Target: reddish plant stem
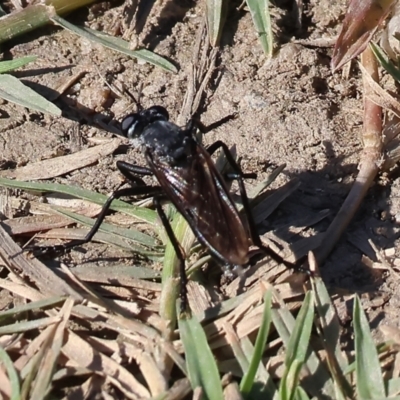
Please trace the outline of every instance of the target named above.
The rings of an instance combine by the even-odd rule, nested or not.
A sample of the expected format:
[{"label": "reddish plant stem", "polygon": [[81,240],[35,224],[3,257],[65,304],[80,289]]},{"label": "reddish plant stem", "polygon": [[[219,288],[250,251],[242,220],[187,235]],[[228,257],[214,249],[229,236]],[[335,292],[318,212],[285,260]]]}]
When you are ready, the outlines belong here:
[{"label": "reddish plant stem", "polygon": [[[382,108],[368,99],[369,86],[363,78],[364,88],[364,118],[363,141],[364,148],[360,159],[359,172],[353,185],[346,199],[338,213],[326,232],[325,238],[320,247],[316,250],[315,255],[319,266],[323,263],[333,249],[355,214],[379,170],[382,157]],[[376,59],[368,46],[367,49],[362,53],[361,60],[362,65],[375,81],[379,81],[378,69]]]}]

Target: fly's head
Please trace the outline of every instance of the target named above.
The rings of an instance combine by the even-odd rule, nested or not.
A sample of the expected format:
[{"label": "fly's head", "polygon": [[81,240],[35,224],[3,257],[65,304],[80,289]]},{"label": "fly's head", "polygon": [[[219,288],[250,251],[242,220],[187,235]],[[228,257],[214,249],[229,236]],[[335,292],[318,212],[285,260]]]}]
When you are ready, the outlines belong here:
[{"label": "fly's head", "polygon": [[153,123],[157,121],[168,121],[169,115],[167,111],[164,107],[160,106],[154,106],[143,110],[138,113],[131,114],[127,116],[122,120],[121,125],[121,129],[124,136],[131,140],[139,139],[144,131]]},{"label": "fly's head", "polygon": [[179,126],[169,121],[169,116],[167,110],[161,106],[153,106],[138,113],[128,115],[121,121],[121,129],[123,133],[131,142],[135,146],[141,146],[143,150],[153,158],[158,160],[171,166],[179,166],[184,165],[192,154],[194,142],[190,131],[181,129]]}]

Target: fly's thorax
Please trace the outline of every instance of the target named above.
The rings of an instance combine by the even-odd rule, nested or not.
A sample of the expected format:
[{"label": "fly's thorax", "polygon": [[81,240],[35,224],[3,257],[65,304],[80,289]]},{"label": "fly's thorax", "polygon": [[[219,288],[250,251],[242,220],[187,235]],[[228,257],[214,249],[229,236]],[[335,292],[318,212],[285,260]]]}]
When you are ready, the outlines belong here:
[{"label": "fly's thorax", "polygon": [[144,150],[143,141],[141,138],[141,137],[137,138],[133,138],[129,139],[129,144],[132,148],[137,149],[141,148],[140,149]]},{"label": "fly's thorax", "polygon": [[181,129],[176,125],[167,121],[156,121],[147,128],[141,136],[142,142],[147,152],[151,153],[155,157],[161,161],[173,166],[181,163],[191,155],[193,150],[193,139],[187,132]]}]

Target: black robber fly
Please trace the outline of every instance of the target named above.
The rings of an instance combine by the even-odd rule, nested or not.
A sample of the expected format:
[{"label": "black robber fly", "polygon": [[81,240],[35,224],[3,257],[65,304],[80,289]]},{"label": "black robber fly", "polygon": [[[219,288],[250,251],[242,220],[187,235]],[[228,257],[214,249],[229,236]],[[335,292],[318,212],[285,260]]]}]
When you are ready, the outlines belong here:
[{"label": "black robber fly", "polygon": [[[137,194],[137,189],[143,189],[153,196],[153,203],[158,212],[180,262],[181,298],[181,311],[185,310],[187,306],[185,260],[180,246],[159,201],[164,197],[168,198],[187,221],[197,239],[222,265],[233,269],[249,264],[249,246],[254,245],[267,252],[278,261],[287,264],[283,259],[261,243],[252,217],[243,179],[248,178],[256,178],[256,174],[244,174],[232,156],[226,144],[218,140],[206,149],[196,140],[195,134],[196,128],[205,133],[235,117],[230,115],[207,127],[191,118],[184,129],[169,121],[168,111],[163,106],[154,106],[124,118],[121,124],[122,132],[127,138],[140,140],[148,166],[146,168],[119,161],[116,166],[129,181],[143,185],[127,189],[131,195]],[[242,219],[225,183],[225,179],[236,179],[238,183],[246,218]],[[210,156],[218,149],[222,149],[233,172],[222,177]],[[157,180],[160,186],[145,186],[139,175],[153,175]],[[117,193],[119,197],[128,193],[123,191]]]},{"label": "black robber fly", "polygon": [[[56,250],[64,250],[90,241],[98,230],[113,200],[125,196],[153,196],[153,203],[159,215],[180,262],[180,284],[181,312],[187,309],[187,281],[184,256],[180,245],[174,234],[169,221],[161,205],[162,200],[167,198],[185,218],[198,240],[221,265],[234,269],[249,264],[249,246],[254,245],[268,253],[279,262],[287,264],[282,258],[263,245],[256,231],[243,181],[246,178],[256,178],[256,174],[243,174],[224,142],[218,141],[205,148],[195,139],[196,128],[205,133],[235,117],[228,116],[207,127],[191,119],[183,129],[170,121],[167,110],[161,106],[154,106],[125,117],[121,123],[122,133],[129,139],[139,139],[148,165],[144,167],[121,161],[117,161],[117,167],[129,182],[131,187],[116,190],[106,202],[95,224],[84,239],[52,247]],[[246,218],[241,217],[225,183],[225,179],[237,179]],[[216,168],[211,156],[217,149],[222,149],[233,172],[223,177]],[[143,181],[142,176],[154,176],[159,185],[149,186]]]}]

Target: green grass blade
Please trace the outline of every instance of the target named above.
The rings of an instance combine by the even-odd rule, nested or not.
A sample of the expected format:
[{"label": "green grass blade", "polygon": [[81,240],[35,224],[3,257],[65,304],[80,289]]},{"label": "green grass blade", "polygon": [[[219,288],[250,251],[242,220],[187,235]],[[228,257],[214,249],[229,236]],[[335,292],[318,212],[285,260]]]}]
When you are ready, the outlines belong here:
[{"label": "green grass blade", "polygon": [[303,363],[299,360],[294,360],[286,370],[282,379],[280,383],[279,392],[279,400],[291,400],[294,398],[296,390],[298,383],[300,373]]},{"label": "green grass blade", "polygon": [[12,75],[4,74],[0,74],[0,97],[6,100],[21,106],[44,113],[45,113],[57,116],[61,116],[61,110],[29,87],[24,85],[21,81]]},{"label": "green grass blade", "polygon": [[58,297],[53,297],[46,299],[28,303],[21,306],[19,306],[6,310],[0,312],[0,322],[10,317],[14,317],[19,314],[34,310],[45,309],[49,307],[57,305],[65,301],[66,298],[62,296],[56,296]]},{"label": "green grass blade", "polygon": [[354,301],[353,318],[355,341],[356,375],[356,387],[359,399],[378,399],[386,397],[381,368],[377,351],[370,330],[369,324],[361,305],[359,298],[356,296]]},{"label": "green grass blade", "polygon": [[[310,398],[302,387],[298,386],[296,389],[295,396],[295,400],[309,400]],[[338,400],[337,398],[336,400]]]},{"label": "green grass blade", "polygon": [[229,336],[229,344],[230,348],[233,353],[235,358],[243,372],[248,371],[250,366],[250,358],[246,354],[242,344],[243,342],[238,337],[232,325],[227,323],[224,328],[226,336]]},{"label": "green grass blade", "polygon": [[162,57],[146,49],[132,50],[130,48],[130,43],[120,38],[110,36],[102,32],[97,31],[84,27],[83,28],[75,26],[62,18],[58,16],[54,16],[52,20],[65,29],[87,39],[100,44],[115,51],[122,53],[131,57],[136,58],[161,68],[169,72],[177,73],[177,68],[173,64]]},{"label": "green grass blade", "polygon": [[[121,236],[107,232],[98,231],[94,236],[94,240],[108,245],[114,246],[127,251],[141,255],[150,260],[161,262],[163,259],[163,249],[148,250],[147,248],[132,243]],[[43,235],[47,238],[64,239],[68,241],[73,240],[82,240],[88,233],[90,229],[82,228],[78,228],[74,229],[66,229],[61,235],[56,228],[55,233],[52,230],[49,234]]]},{"label": "green grass blade", "polygon": [[[157,241],[152,237],[137,230],[124,228],[105,223],[102,223],[99,229],[100,231],[117,235],[129,240],[135,243],[146,246],[152,248],[158,245]],[[74,221],[87,226],[92,227],[97,220],[77,214],[58,207],[53,208],[60,214],[69,218]]]},{"label": "green grass blade", "polygon": [[201,387],[205,396],[209,400],[224,400],[222,387],[217,365],[211,350],[208,344],[206,335],[201,325],[195,317],[191,316],[190,318],[183,318],[178,320],[180,333],[185,352],[188,374],[193,390],[197,387]]},{"label": "green grass blade", "polygon": [[[272,377],[269,373],[262,362],[259,362],[255,377],[249,394],[243,396],[247,399],[256,400],[273,399],[277,399],[278,391]],[[255,348],[252,343],[248,336],[247,336],[239,340],[245,356],[249,366],[246,370],[251,370],[251,363],[254,357],[255,352]],[[265,349],[265,342],[264,347]]]},{"label": "green grass blade", "polygon": [[273,52],[273,35],[271,25],[271,21],[269,11],[269,0],[246,0],[248,6],[261,43],[264,53],[269,57],[271,57]]},{"label": "green grass blade", "polygon": [[299,379],[301,368],[306,361],[310,338],[314,317],[314,293],[310,291],[306,293],[304,301],[300,310],[293,330],[286,348],[285,366],[286,366],[283,379],[282,379],[279,390],[279,395],[282,400],[289,400],[293,398]]},{"label": "green grass blade", "polygon": [[28,320],[7,325],[1,326],[0,329],[0,335],[5,335],[25,332],[33,330],[42,328],[54,323],[55,319],[52,317],[41,318],[32,320]]},{"label": "green grass blade", "polygon": [[227,13],[227,0],[207,0],[207,20],[208,32],[210,40],[210,44],[214,47],[219,45],[220,39],[222,32],[223,26],[225,22]]},{"label": "green grass blade", "polygon": [[391,398],[395,396],[396,394],[400,393],[400,377],[396,377],[396,378],[389,379],[388,381],[385,381],[386,389],[389,398]]},{"label": "green grass blade", "polygon": [[[96,204],[103,205],[109,197],[107,196],[84,189],[72,186],[50,183],[30,182],[18,181],[0,177],[0,186],[25,190],[35,191],[41,193],[52,192],[64,194],[92,202]],[[114,200],[111,205],[110,210],[118,211],[137,218],[142,221],[146,222],[150,224],[155,224],[157,216],[155,211],[141,207],[135,206],[120,200]]]},{"label": "green grass blade", "polygon": [[331,298],[323,281],[320,277],[311,278],[311,282],[315,295],[316,308],[319,316],[321,331],[328,361],[327,365],[330,370],[331,375],[336,384],[337,390],[335,398],[339,400],[346,398],[353,398],[354,396],[350,382],[348,382],[343,372],[348,368],[348,364],[347,360],[342,353],[340,339],[341,325],[337,315],[336,310],[331,300]]},{"label": "green grass blade", "polygon": [[147,267],[135,265],[114,264],[100,267],[96,264],[88,263],[83,264],[85,265],[79,265],[70,269],[78,278],[85,277],[94,277],[99,276],[99,272],[101,276],[110,277],[114,276],[117,280],[121,275],[127,279],[132,278],[139,280],[149,280],[151,281],[160,280],[161,276],[160,272]]},{"label": "green grass blade", "polygon": [[0,63],[0,74],[9,72],[26,65],[31,62],[35,61],[38,57],[36,56],[25,56],[27,57],[23,57],[12,60],[2,61]]},{"label": "green grass blade", "polygon": [[[312,349],[310,349],[306,363],[308,370],[313,377],[311,381],[310,380],[304,381],[304,387],[307,391],[309,393],[314,396],[318,396],[323,390],[323,394],[333,399],[335,392],[334,385],[329,373],[320,359],[314,352]],[[272,307],[272,319],[275,327],[286,348],[288,348],[292,333],[295,329],[296,321],[291,313],[280,298],[278,294],[274,294],[274,296],[279,302],[279,306]]]},{"label": "green grass blade", "polygon": [[382,67],[398,82],[400,82],[400,69],[397,67],[395,65],[385,54],[381,49],[381,48],[374,43],[370,41],[369,45],[376,58]]},{"label": "green grass blade", "polygon": [[285,359],[285,365],[288,367],[296,360],[304,363],[306,359],[314,316],[314,294],[310,290],[306,295],[296,321],[296,323],[288,344]]},{"label": "green grass blade", "polygon": [[256,339],[254,351],[253,355],[251,359],[249,368],[243,377],[240,384],[240,389],[241,393],[245,396],[249,394],[254,383],[254,381],[260,361],[261,362],[269,331],[272,318],[271,313],[272,295],[272,291],[270,288],[266,293],[264,297],[264,307],[262,319],[259,331]]},{"label": "green grass blade", "polygon": [[1,346],[0,349],[0,365],[3,364],[7,372],[10,381],[11,389],[11,394],[12,392],[10,399],[13,400],[19,400],[21,399],[20,394],[20,384],[18,375],[13,365],[12,361],[6,352]]},{"label": "green grass blade", "polygon": [[[168,240],[165,251],[162,275],[162,286],[163,284],[160,303],[160,316],[164,319],[170,321],[171,326],[175,325],[174,321],[176,320],[176,301],[179,295],[179,261],[171,242]],[[183,216],[175,211],[175,215],[171,225],[176,238],[187,255],[194,240],[194,235],[192,231]]]}]

